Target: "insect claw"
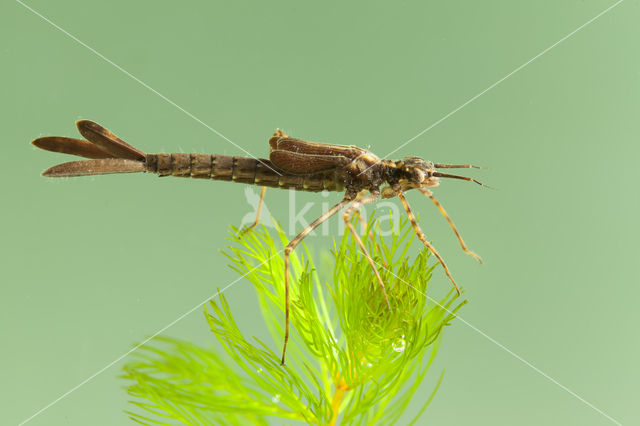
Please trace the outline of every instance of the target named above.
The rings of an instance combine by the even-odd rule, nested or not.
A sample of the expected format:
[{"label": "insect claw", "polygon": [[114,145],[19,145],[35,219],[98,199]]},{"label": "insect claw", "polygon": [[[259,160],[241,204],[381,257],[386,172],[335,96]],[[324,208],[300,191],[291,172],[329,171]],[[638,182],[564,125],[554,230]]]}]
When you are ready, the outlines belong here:
[{"label": "insect claw", "polygon": [[243,236],[247,233],[253,229],[254,229],[257,224],[254,224],[250,226],[247,226],[239,230],[238,234],[239,236]]},{"label": "insect claw", "polygon": [[467,255],[468,254],[474,258],[481,264],[483,264],[484,263],[481,257],[472,251],[467,251]]}]

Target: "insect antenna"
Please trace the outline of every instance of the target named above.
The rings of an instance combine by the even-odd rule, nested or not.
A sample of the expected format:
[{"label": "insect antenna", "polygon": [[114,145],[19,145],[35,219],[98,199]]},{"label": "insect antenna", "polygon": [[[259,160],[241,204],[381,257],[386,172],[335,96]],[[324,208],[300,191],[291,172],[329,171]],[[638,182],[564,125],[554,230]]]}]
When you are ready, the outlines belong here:
[{"label": "insect antenna", "polygon": [[485,168],[479,166],[468,164],[449,164],[437,163],[433,165],[436,167],[434,168],[468,168],[483,169]]},{"label": "insect antenna", "polygon": [[463,176],[456,175],[438,172],[435,172],[431,175],[435,177],[451,178],[463,180],[473,182],[481,186],[486,187],[491,189],[495,189],[493,188],[480,182],[475,179]]}]

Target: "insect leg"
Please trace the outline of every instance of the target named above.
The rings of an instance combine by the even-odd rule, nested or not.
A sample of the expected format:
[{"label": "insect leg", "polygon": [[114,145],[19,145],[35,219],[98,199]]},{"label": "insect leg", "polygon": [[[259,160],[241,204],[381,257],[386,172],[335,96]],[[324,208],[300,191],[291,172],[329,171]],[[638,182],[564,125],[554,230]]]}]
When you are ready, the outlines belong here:
[{"label": "insect leg", "polygon": [[[375,250],[379,254],[383,264],[386,268],[387,264],[386,261],[380,248],[371,230],[369,230],[368,235],[374,245]],[[360,213],[359,211],[357,217],[363,229],[367,230],[367,224]]]},{"label": "insect leg", "polygon": [[401,201],[411,223],[418,237],[432,254],[437,258],[443,267],[447,276],[448,276],[455,288],[459,296],[461,294],[460,290],[455,281],[451,275],[449,270],[446,264],[440,255],[432,244],[427,240],[425,235],[419,226],[415,217],[403,193],[399,187],[395,187],[397,195]]},{"label": "insect leg", "polygon": [[481,263],[483,263],[481,257],[472,251],[467,248],[459,232],[453,222],[448,215],[444,208],[440,203],[433,195],[431,191],[425,188],[418,188],[418,190],[431,199],[441,213],[445,218],[454,232],[458,239],[463,251],[472,256]]},{"label": "insect leg", "polygon": [[[382,251],[381,251],[379,246],[371,230],[369,230],[368,235],[374,245],[375,250],[379,254],[384,267],[387,267],[387,264]],[[364,231],[367,229],[367,224],[359,211],[357,217]],[[359,194],[355,201],[359,200],[364,197]]]},{"label": "insect leg", "polygon": [[346,193],[344,199],[325,212],[296,236],[285,248],[284,253],[284,272],[285,294],[285,332],[281,364],[284,365],[286,351],[289,335],[289,273],[290,263],[289,258],[290,254],[303,239],[318,226],[332,216],[355,198],[355,194],[350,193]]},{"label": "insect leg", "polygon": [[241,234],[243,234],[251,230],[257,226],[259,222],[264,198],[266,192],[267,186],[262,186],[260,197],[256,212],[256,217],[254,221],[251,225],[244,228],[241,232]]},{"label": "insect leg", "polygon": [[353,214],[364,205],[376,201],[379,197],[379,192],[372,192],[371,194],[356,201],[346,210],[343,216],[346,225],[349,229],[374,272],[379,283],[382,289],[387,306],[390,310],[390,304],[387,295],[384,283],[371,257],[361,239],[350,220]]}]

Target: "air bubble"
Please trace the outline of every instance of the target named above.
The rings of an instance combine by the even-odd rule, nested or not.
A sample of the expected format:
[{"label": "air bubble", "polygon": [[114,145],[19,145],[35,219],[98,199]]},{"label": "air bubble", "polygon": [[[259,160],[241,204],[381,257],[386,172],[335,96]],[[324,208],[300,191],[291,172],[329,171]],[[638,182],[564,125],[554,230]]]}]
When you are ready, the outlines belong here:
[{"label": "air bubble", "polygon": [[362,359],[360,365],[365,368],[370,368],[372,367],[372,363],[368,362],[368,360],[364,359]]},{"label": "air bubble", "polygon": [[392,347],[394,351],[400,353],[404,352],[406,345],[405,339],[401,338],[392,343]]}]

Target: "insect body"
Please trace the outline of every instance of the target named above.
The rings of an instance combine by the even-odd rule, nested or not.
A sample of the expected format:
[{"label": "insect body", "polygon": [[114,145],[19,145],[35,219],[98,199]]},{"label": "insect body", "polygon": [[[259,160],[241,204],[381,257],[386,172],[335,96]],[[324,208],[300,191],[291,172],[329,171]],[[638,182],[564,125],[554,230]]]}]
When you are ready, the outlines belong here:
[{"label": "insect body", "polygon": [[282,358],[284,364],[289,332],[289,256],[298,244],[314,229],[344,207],[343,219],[375,273],[388,306],[389,304],[384,284],[372,259],[351,221],[352,215],[363,206],[382,198],[399,198],[419,238],[439,261],[460,295],[460,291],[443,259],[423,233],[404,195],[409,189],[416,189],[431,199],[454,231],[463,250],[481,262],[481,258],[467,248],[455,226],[440,203],[435,198],[429,189],[439,185],[439,178],[455,178],[482,184],[471,178],[440,172],[436,169],[476,167],[471,165],[434,164],[416,157],[408,157],[400,161],[380,159],[369,151],[358,147],[310,142],[289,137],[278,129],[269,141],[270,147],[269,159],[261,159],[203,154],[147,154],[133,147],[96,123],[84,119],[76,124],[86,140],[61,137],[42,137],[31,142],[37,147],[51,151],[75,155],[90,159],[59,164],[45,171],[42,175],[50,177],[65,177],[120,173],[144,172],[167,176],[187,177],[229,181],[263,186],[256,221],[249,229],[257,224],[266,187],[272,187],[314,192],[325,191],[344,191],[344,198],[324,213],[296,236],[284,249],[285,305],[285,333]]}]

